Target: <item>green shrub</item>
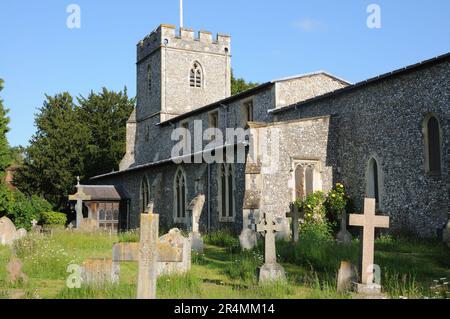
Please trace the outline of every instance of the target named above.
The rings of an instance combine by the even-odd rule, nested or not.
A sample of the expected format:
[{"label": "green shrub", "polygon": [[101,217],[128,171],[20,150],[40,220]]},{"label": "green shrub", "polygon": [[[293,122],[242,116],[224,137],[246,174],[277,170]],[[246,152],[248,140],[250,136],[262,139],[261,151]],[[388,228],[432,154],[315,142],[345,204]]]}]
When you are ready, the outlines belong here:
[{"label": "green shrub", "polygon": [[35,195],[30,198],[18,190],[10,190],[2,183],[0,186],[0,216],[7,216],[12,220],[17,228],[24,228],[30,231],[31,227],[31,222],[33,219],[40,220],[40,214],[45,211],[50,211],[52,208],[51,204],[41,197]]},{"label": "green shrub", "polygon": [[326,217],[326,211],[324,205],[326,198],[323,192],[319,191],[312,194],[307,195],[305,199],[299,199],[295,204],[297,205],[302,216],[303,223],[320,223],[325,221]]},{"label": "green shrub", "polygon": [[336,218],[341,218],[346,209],[349,199],[344,188],[343,184],[337,183],[335,187],[328,193],[326,198],[325,205],[328,215],[332,215]]},{"label": "green shrub", "polygon": [[43,212],[41,215],[41,220],[44,225],[51,226],[63,226],[67,223],[67,218],[66,214],[55,212]]}]

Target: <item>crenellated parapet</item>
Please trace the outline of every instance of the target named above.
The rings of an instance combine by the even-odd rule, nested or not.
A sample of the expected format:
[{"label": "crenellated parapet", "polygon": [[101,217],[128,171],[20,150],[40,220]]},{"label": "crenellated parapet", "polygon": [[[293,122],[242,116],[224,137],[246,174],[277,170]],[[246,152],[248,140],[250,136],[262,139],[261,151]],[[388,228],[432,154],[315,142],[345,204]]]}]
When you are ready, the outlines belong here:
[{"label": "crenellated parapet", "polygon": [[191,50],[196,51],[222,55],[226,56],[231,54],[231,37],[228,35],[218,33],[214,38],[212,33],[208,31],[200,31],[196,32],[192,29],[186,28],[177,29],[174,25],[162,24],[137,44],[137,61],[140,61],[156,50],[162,47],[173,49]]}]

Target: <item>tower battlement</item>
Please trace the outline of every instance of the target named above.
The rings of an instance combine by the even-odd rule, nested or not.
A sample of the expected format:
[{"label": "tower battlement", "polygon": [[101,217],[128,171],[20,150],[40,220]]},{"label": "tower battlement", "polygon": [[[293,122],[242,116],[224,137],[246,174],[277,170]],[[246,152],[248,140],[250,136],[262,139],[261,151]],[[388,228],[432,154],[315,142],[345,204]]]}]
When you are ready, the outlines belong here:
[{"label": "tower battlement", "polygon": [[196,32],[192,29],[186,28],[177,29],[174,25],[162,24],[137,44],[137,61],[140,61],[156,50],[162,47],[186,50],[185,49],[202,52],[209,52],[215,54],[230,55],[231,49],[231,37],[228,35],[218,33],[214,38],[212,33],[208,31],[200,31]]}]

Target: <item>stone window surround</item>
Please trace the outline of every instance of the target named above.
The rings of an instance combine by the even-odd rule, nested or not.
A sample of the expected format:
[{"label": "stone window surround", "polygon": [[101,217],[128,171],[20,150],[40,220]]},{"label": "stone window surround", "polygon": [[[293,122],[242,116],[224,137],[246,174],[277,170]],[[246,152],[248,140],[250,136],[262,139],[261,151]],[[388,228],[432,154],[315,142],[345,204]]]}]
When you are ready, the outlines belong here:
[{"label": "stone window surround", "polygon": [[[215,110],[208,112],[208,128],[214,128],[219,129],[220,127],[220,114],[219,109],[215,109]],[[215,140],[215,136],[211,136],[210,142]],[[213,120],[215,116],[216,118],[216,125],[214,125]]]},{"label": "stone window surround", "polygon": [[371,179],[373,174],[371,162],[375,161],[377,165],[378,181],[378,197],[379,199],[376,206],[377,210],[383,210],[384,204],[383,206],[384,192],[384,182],[383,165],[383,161],[375,154],[373,154],[368,157],[366,164],[365,183],[365,193],[368,198],[369,194],[375,192],[371,188],[371,183],[369,183],[370,179]]},{"label": "stone window surround", "polygon": [[150,94],[152,91],[152,68],[150,62],[147,66],[147,89]]},{"label": "stone window surround", "polygon": [[[322,163],[320,159],[316,158],[310,158],[294,157],[291,159],[292,165],[291,173],[292,197],[292,201],[296,201],[296,189],[295,176],[296,168],[301,165],[305,166],[310,166],[310,165],[314,166],[313,191],[315,192],[319,191],[323,191],[322,178]],[[304,184],[305,186],[305,181]]]},{"label": "stone window surround", "polygon": [[[198,60],[195,60],[190,63],[191,67],[189,68],[188,79],[189,87],[192,89],[204,89],[205,87],[205,74],[204,69],[202,65]],[[194,73],[194,85],[192,85],[192,73]],[[197,77],[200,76],[200,83],[198,86]],[[200,72],[200,75],[198,75],[198,72]]]},{"label": "stone window surround", "polygon": [[[253,122],[255,113],[254,112],[254,96],[252,96],[241,101],[240,112],[241,121],[240,119],[241,125],[244,129],[248,124],[249,122]],[[251,115],[252,121],[248,121],[248,104],[251,103],[252,103],[252,117]]]},{"label": "stone window surround", "polygon": [[[192,150],[191,151],[192,145],[192,140],[189,140],[189,134],[186,135],[188,136],[183,136],[183,143],[184,151],[188,152],[185,154],[190,154]],[[185,120],[179,123],[179,127],[182,128],[187,129],[189,132],[190,128],[190,124],[189,120]],[[183,155],[185,155],[184,153]]]},{"label": "stone window surround", "polygon": [[[174,192],[173,197],[173,213],[174,223],[177,224],[187,224],[188,220],[188,214],[187,210],[188,204],[188,191],[187,178],[185,170],[180,166],[179,166],[176,171],[175,176],[174,174],[173,189]],[[177,214],[177,203],[178,199],[177,194],[177,180],[180,173],[181,173],[182,178],[184,179],[185,191],[185,201],[184,205],[185,211],[185,217],[178,217]]]},{"label": "stone window surround", "polygon": [[[443,138],[443,134],[441,122],[439,116],[433,112],[429,112],[425,117],[422,123],[422,129],[424,148],[424,155],[425,173],[429,176],[434,176],[439,177],[442,173],[442,168],[444,167],[443,162],[443,149],[442,144]],[[430,171],[429,154],[429,140],[428,123],[433,117],[437,120],[439,127],[439,143],[440,149],[441,171],[433,171],[435,172]]]},{"label": "stone window surround", "polygon": [[[217,183],[218,187],[217,198],[217,209],[219,216],[219,222],[224,223],[231,223],[235,222],[236,214],[235,196],[236,190],[235,175],[235,171],[233,165],[226,163],[222,163],[217,166],[218,170],[217,171]],[[222,214],[222,186],[221,179],[225,177],[222,174],[222,167],[226,167],[225,168],[226,194],[227,192],[226,204],[229,213],[229,198],[230,194],[229,193],[230,189],[229,184],[229,179],[227,178],[231,173],[232,181],[232,188],[231,193],[233,206],[231,210],[231,215],[224,217]]]},{"label": "stone window surround", "polygon": [[[140,207],[143,214],[147,208],[148,203],[149,205],[150,197],[150,185],[148,177],[145,175],[144,175],[141,181],[140,186],[140,193],[139,191],[140,196]],[[144,185],[146,185],[147,193],[147,197],[145,203],[143,197]]]}]

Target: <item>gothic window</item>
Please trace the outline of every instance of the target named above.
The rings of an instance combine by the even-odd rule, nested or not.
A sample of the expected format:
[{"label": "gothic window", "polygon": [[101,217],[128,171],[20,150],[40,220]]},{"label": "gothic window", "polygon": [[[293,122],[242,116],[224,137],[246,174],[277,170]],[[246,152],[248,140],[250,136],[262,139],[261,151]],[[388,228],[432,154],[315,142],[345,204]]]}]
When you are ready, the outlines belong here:
[{"label": "gothic window", "polygon": [[294,200],[303,199],[307,196],[314,193],[316,191],[321,190],[321,181],[320,177],[319,164],[316,162],[303,161],[295,164],[294,177]]},{"label": "gothic window", "polygon": [[368,164],[366,186],[366,196],[369,198],[375,198],[377,205],[380,201],[380,176],[379,165],[376,159],[375,158],[371,158]]},{"label": "gothic window", "polygon": [[152,89],[152,75],[150,63],[147,67],[147,88],[150,93]]},{"label": "gothic window", "polygon": [[441,156],[442,152],[441,131],[439,121],[436,116],[432,115],[428,115],[425,120],[424,125],[425,146],[426,152],[426,172],[433,174],[440,174],[442,166],[441,162],[442,160]]},{"label": "gothic window", "polygon": [[243,127],[245,128],[249,122],[253,122],[254,120],[254,111],[253,100],[251,100],[243,103],[241,109],[241,122]]},{"label": "gothic window", "polygon": [[234,200],[234,175],[233,168],[231,164],[219,164],[218,181],[218,185],[219,189],[218,196],[218,200],[219,220],[222,222],[230,222],[234,221],[234,213],[235,209]]},{"label": "gothic window", "polygon": [[119,203],[99,203],[99,229],[107,231],[118,232],[119,228]]},{"label": "gothic window", "polygon": [[203,73],[200,64],[197,62],[196,61],[193,65],[193,66],[190,71],[190,87],[201,88],[202,86],[203,77]]},{"label": "gothic window", "polygon": [[141,183],[141,191],[140,195],[141,203],[141,211],[142,213],[146,210],[149,203],[149,183],[147,178],[145,177],[144,177]]},{"label": "gothic window", "polygon": [[[209,128],[214,129],[218,129],[219,127],[219,115],[218,111],[217,111],[209,113],[208,119],[209,117]],[[216,138],[216,136],[214,135],[212,136],[211,137],[211,141],[214,141]]]},{"label": "gothic window", "polygon": [[186,179],[184,171],[180,166],[175,175],[174,186],[174,212],[175,222],[178,223],[185,222],[186,216],[187,216],[186,209],[187,190],[186,183]]}]

